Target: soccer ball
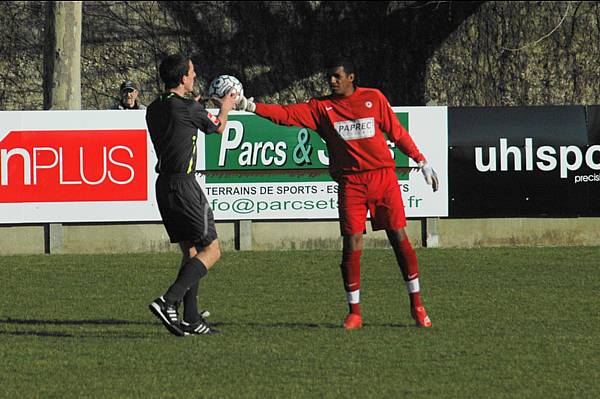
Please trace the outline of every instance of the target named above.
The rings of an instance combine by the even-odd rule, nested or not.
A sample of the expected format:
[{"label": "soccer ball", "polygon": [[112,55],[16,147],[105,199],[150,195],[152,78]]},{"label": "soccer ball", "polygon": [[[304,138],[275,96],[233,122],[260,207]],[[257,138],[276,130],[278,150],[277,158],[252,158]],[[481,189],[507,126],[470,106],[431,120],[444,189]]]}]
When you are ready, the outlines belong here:
[{"label": "soccer ball", "polygon": [[243,95],[243,87],[240,81],[236,77],[229,75],[221,75],[217,77],[210,83],[208,91],[209,98],[215,97],[222,98],[233,88],[239,95]]}]

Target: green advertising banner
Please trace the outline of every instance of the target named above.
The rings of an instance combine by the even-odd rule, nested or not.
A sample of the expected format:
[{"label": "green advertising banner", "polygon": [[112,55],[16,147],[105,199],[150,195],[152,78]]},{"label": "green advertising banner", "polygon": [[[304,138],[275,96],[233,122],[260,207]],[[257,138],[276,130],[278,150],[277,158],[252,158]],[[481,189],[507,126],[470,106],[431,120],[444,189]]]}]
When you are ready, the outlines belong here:
[{"label": "green advertising banner", "polygon": [[[205,168],[207,172],[206,183],[211,184],[263,182],[284,182],[331,181],[328,171],[328,155],[325,143],[316,132],[305,128],[278,126],[263,118],[253,115],[231,115],[226,132],[222,136],[210,135],[205,138],[206,153]],[[408,168],[408,157],[395,148],[390,148],[398,168]],[[408,112],[397,113],[399,121],[408,130]],[[239,171],[245,174],[220,174],[209,172]],[[398,171],[399,180],[408,180],[407,173]],[[253,171],[273,171],[273,174],[263,173],[249,173]]]},{"label": "green advertising banner", "polygon": [[[200,135],[198,161],[200,181],[204,188],[217,220],[262,219],[337,219],[337,185],[328,174],[329,157],[325,143],[315,132],[305,128],[280,126],[253,114],[244,112],[232,112],[224,135]],[[447,216],[446,162],[447,156],[447,107],[403,107],[394,109],[399,120],[437,171],[443,182],[442,189],[433,195],[420,173],[416,172],[414,162],[396,148],[394,143],[388,141],[388,146],[397,166],[398,179],[408,217]]]}]

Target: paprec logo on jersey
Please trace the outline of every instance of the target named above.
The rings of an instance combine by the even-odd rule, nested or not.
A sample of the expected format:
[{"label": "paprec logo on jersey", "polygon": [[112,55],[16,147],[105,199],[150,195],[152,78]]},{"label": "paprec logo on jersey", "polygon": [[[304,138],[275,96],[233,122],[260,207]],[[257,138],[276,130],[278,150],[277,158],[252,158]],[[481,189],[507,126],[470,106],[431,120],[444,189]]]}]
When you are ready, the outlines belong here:
[{"label": "paprec logo on jersey", "polygon": [[147,178],[147,132],[143,129],[116,129],[114,130],[64,130],[42,131],[11,131],[0,142],[0,203],[39,202],[120,201],[144,201],[148,199]]},{"label": "paprec logo on jersey", "polygon": [[339,121],[334,123],[334,127],[342,139],[346,140],[346,141],[373,137],[375,134],[375,121],[373,117],[369,117],[367,118],[363,118],[352,120]]}]

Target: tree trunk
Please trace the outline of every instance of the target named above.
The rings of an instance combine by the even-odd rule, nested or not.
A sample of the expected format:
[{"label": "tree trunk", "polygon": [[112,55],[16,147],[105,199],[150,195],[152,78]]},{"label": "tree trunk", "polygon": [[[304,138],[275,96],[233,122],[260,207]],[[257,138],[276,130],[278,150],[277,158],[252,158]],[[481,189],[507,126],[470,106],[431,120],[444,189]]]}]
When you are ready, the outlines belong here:
[{"label": "tree trunk", "polygon": [[69,109],[81,109],[81,44],[82,22],[82,1],[51,1],[47,3],[46,24],[46,32],[44,62],[44,109],[64,110]]}]

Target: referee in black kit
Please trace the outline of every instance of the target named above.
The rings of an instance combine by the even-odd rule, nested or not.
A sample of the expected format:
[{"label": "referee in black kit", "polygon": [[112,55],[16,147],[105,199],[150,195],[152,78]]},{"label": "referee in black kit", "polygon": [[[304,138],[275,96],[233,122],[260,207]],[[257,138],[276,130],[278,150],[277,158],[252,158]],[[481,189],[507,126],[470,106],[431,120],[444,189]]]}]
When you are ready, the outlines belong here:
[{"label": "referee in black kit", "polygon": [[[211,115],[196,99],[185,99],[185,95],[192,92],[196,74],[190,57],[177,54],[168,56],[160,63],[159,72],[166,90],[147,107],[146,122],[158,160],[156,170],[159,175],[156,184],[156,196],[160,213],[171,242],[179,244],[183,257],[177,278],[165,293],[150,303],[149,308],[171,333],[178,336],[214,333],[198,310],[197,298],[199,281],[218,260],[221,255],[212,211],[195,177],[196,161],[196,142],[198,129],[207,134],[224,132],[229,112],[233,109],[237,95],[231,91],[222,99],[218,116]],[[179,321],[178,307],[182,300],[184,307],[183,321]]]}]

